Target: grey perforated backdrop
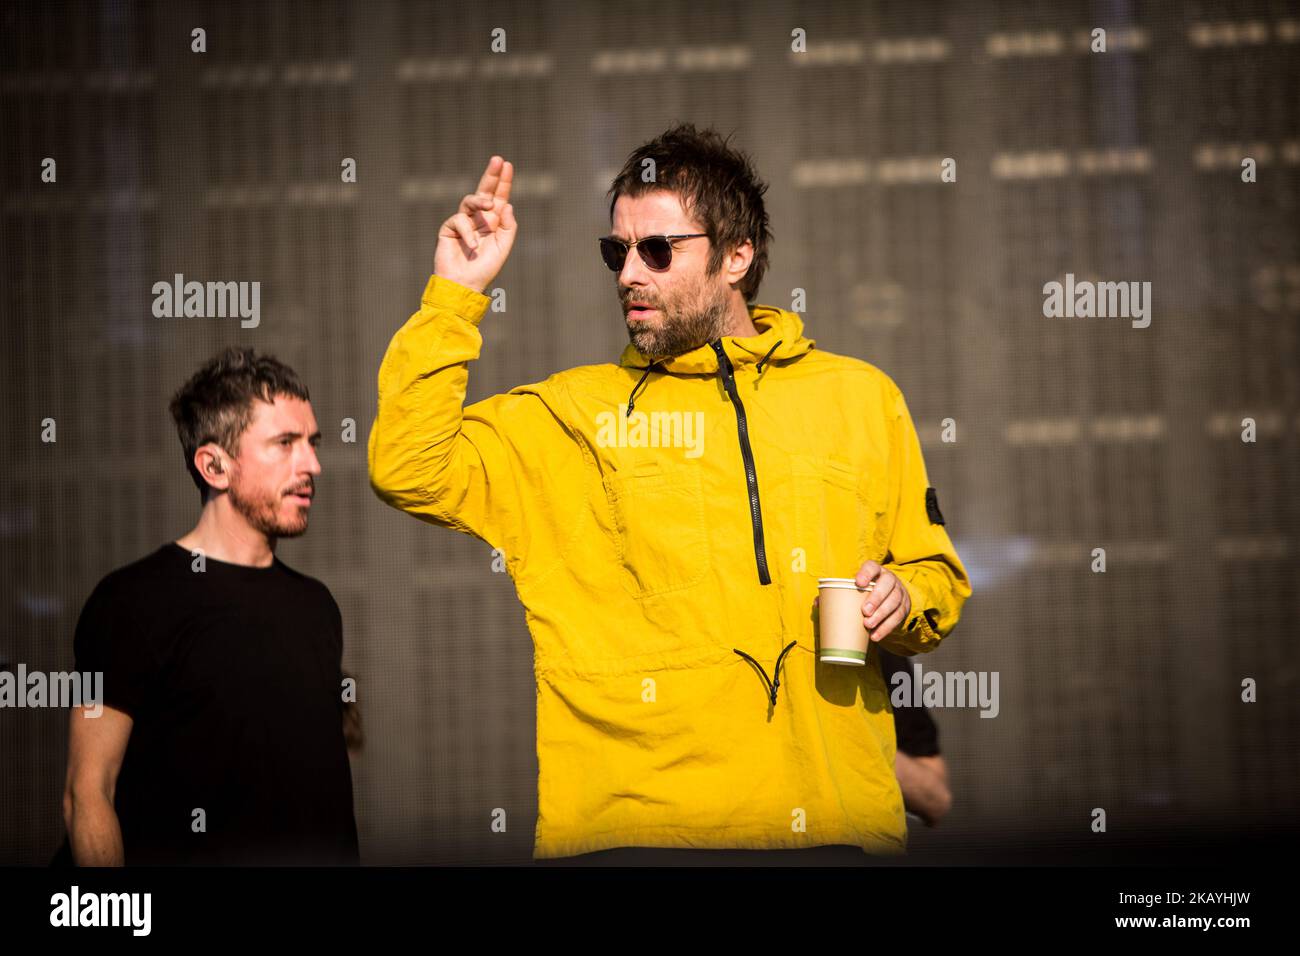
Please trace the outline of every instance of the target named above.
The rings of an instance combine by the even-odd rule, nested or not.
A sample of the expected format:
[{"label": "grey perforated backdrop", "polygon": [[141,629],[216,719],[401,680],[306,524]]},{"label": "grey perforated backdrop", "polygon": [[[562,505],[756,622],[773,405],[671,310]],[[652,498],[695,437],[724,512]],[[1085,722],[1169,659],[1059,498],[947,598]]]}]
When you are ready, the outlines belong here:
[{"label": "grey perforated backdrop", "polygon": [[[1106,807],[1111,830],[1170,843],[1178,832],[1235,832],[1295,822],[1300,774],[1296,648],[1300,115],[1296,12],[1282,3],[947,4],[546,2],[484,6],[373,1],[368,3],[6,5],[0,14],[3,205],[3,477],[0,481],[1,663],[51,670],[71,668],[71,634],[82,603],[99,577],[189,529],[196,502],[165,407],[169,394],[218,347],[235,342],[278,354],[305,377],[327,440],[310,533],[281,545],[281,558],[328,583],[344,611],[347,668],[359,677],[366,743],[353,769],[364,860],[373,864],[528,861],[537,804],[531,643],[508,575],[493,573],[487,546],[387,509],[368,489],[365,454],[379,360],[391,335],[417,307],[441,223],[494,152],[514,161],[520,241],[499,280],[510,309],[484,321],[484,357],[472,367],[470,401],[581,363],[616,360],[627,334],[594,239],[608,228],[604,190],[629,151],[679,119],[732,132],[765,177],[776,242],[760,301],[790,307],[793,289],[807,290],[807,330],[823,348],[871,360],[900,382],[922,436],[930,477],[976,590],[956,631],[924,666],[1000,672],[1000,717],[988,721],[971,709],[936,713],[956,804],[939,830],[912,834],[915,854],[1025,845],[1070,850],[1088,840],[1091,808]],[[0,710],[0,862],[43,863],[59,845],[66,732],[64,711]],[[1152,321],[1043,318],[1043,285],[1066,276],[1152,282]],[[173,276],[262,282],[262,320],[153,318],[151,285]],[[357,160],[358,184],[339,183],[342,158]],[[1088,52],[1093,27],[1107,28],[1107,53]],[[57,186],[39,182],[43,158],[57,159]],[[1258,703],[1240,703],[1246,677],[1259,680]],[[208,52],[190,53],[192,28],[206,29]],[[1258,160],[1258,182],[1242,183],[1242,157]],[[940,182],[939,163],[957,160],[957,182]],[[1257,442],[1240,440],[1243,417],[1258,421]],[[495,807],[508,813],[504,835],[488,826]],[[45,418],[57,421],[57,443],[40,441]],[[357,421],[357,442],[339,440],[345,418]],[[1096,547],[1108,552],[1104,575],[1089,568]],[[796,28],[806,30],[808,53],[791,53]],[[505,30],[506,53],[490,52],[493,29]],[[957,441],[940,441],[943,419],[954,419]]]}]

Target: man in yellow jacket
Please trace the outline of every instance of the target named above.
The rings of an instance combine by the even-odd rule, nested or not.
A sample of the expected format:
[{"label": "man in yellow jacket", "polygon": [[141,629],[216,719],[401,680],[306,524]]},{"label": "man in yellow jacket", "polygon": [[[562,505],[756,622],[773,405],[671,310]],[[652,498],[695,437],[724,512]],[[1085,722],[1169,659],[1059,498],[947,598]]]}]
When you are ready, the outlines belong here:
[{"label": "man in yellow jacket", "polygon": [[850,844],[874,854],[906,849],[905,813],[896,776],[893,717],[876,653],[861,668],[817,662],[817,578],[854,577],[866,587],[863,616],[873,642],[905,655],[931,651],[953,628],[971,589],[928,481],[914,424],[896,383],[869,363],[817,350],[795,312],[752,303],[767,265],[768,223],[760,183],[746,158],[712,132],[676,127],[634,152],[611,188],[611,235],[599,241],[604,264],[614,271],[631,341],[618,363],[578,367],[464,407],[469,363],[479,358],[487,289],[507,259],[518,231],[510,196],[514,167],[493,155],[477,188],[441,226],[433,270],[418,310],[392,339],[379,371],[377,416],[369,440],[370,484],[384,501],[426,521],[477,536],[503,552],[534,639],[539,773],[534,858],[562,857],[619,846],[758,849]]}]

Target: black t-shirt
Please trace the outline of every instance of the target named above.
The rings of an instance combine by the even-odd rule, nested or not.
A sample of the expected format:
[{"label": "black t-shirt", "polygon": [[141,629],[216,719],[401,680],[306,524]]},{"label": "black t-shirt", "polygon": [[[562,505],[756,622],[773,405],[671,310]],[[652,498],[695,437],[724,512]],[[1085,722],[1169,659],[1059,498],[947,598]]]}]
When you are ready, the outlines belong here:
[{"label": "black t-shirt", "polygon": [[[915,757],[940,755],[937,726],[926,707],[910,706],[893,708],[897,749],[903,753]],[[892,678],[895,673],[906,671],[914,673],[910,659],[881,650],[880,655],[882,675],[887,693],[892,696],[895,688]]]},{"label": "black t-shirt", "polygon": [[[147,557],[107,574],[88,598],[78,622],[74,644],[77,671],[103,671],[103,702],[132,716],[133,726],[115,790],[126,864],[354,864],[359,861],[350,769],[343,733],[341,613],[324,584],[289,568],[277,558],[266,569],[207,559],[203,572],[193,571],[191,553],[171,541]],[[201,819],[207,832],[195,832]]]}]

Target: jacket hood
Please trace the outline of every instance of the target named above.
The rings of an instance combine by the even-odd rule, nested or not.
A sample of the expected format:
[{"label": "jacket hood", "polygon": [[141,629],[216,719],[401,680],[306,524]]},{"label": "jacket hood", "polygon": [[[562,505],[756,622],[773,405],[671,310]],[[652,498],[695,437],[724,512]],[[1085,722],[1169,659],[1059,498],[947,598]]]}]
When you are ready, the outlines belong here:
[{"label": "jacket hood", "polygon": [[[757,335],[745,337],[723,336],[722,345],[734,366],[789,359],[802,355],[815,347],[815,340],[803,336],[804,323],[796,313],[765,305],[751,305],[748,311],[758,331]],[[655,360],[643,354],[629,343],[622,353],[619,365],[636,370],[646,370],[652,363],[656,371],[686,374],[715,374],[718,370],[718,358],[712,346],[707,343],[681,355]]]}]

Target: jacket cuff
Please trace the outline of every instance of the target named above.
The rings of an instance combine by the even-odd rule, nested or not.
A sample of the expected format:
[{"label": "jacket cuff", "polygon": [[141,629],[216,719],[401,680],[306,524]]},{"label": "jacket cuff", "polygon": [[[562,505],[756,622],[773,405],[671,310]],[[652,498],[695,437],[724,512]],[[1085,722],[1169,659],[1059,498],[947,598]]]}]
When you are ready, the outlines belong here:
[{"label": "jacket cuff", "polygon": [[491,300],[485,295],[449,279],[434,274],[430,277],[420,300],[424,306],[452,313],[476,325],[484,315]]},{"label": "jacket cuff", "polygon": [[885,565],[904,585],[911,600],[909,613],[896,632],[896,641],[900,641],[923,652],[931,650],[942,640],[942,636],[938,633],[939,609],[928,605],[928,597],[924,588],[907,577],[907,573],[898,566]]}]

